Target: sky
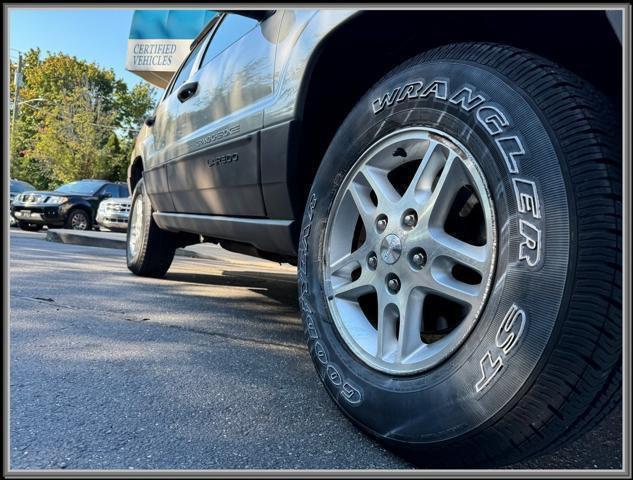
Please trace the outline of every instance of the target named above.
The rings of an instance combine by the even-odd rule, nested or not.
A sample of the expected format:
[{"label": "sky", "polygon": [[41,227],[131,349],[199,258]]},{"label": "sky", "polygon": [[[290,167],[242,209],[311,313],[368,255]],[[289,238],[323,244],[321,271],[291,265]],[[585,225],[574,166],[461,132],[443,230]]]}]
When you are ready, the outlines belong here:
[{"label": "sky", "polygon": [[95,63],[104,68],[112,68],[116,76],[123,79],[130,87],[144,80],[134,74],[125,70],[127,43],[134,9],[68,9],[43,8],[31,9],[19,9],[11,8],[9,12],[9,22],[10,34],[9,39],[10,55],[13,60],[17,59],[18,52],[14,50],[26,51],[31,48],[39,47],[44,55],[49,51],[54,53],[61,52]]}]

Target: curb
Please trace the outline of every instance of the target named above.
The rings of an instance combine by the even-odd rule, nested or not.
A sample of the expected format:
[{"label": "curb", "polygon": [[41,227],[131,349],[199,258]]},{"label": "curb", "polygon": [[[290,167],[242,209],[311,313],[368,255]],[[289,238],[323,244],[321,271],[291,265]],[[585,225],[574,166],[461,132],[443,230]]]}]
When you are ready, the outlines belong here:
[{"label": "curb", "polygon": [[45,239],[49,241],[68,244],[99,247],[104,248],[125,249],[126,247],[125,241],[108,238],[99,238],[70,233],[68,232],[52,230],[48,230]]},{"label": "curb", "polygon": [[[46,241],[85,246],[99,247],[101,248],[126,249],[126,241],[120,240],[109,238],[103,238],[79,234],[68,231],[48,230],[45,237]],[[180,248],[176,250],[176,255],[185,257],[218,260],[217,258],[209,255],[203,255],[196,252]]]}]

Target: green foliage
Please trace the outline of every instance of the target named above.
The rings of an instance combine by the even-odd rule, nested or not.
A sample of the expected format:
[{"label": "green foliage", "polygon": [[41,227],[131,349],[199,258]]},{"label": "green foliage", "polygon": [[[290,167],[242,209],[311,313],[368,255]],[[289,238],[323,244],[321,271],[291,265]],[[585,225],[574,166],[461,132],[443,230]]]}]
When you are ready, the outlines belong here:
[{"label": "green foliage", "polygon": [[[19,118],[11,128],[10,146],[11,164],[11,177],[24,180],[41,189],[54,188],[64,183],[83,178],[100,178],[112,180],[124,180],[134,138],[143,119],[154,106],[154,88],[147,84],[137,84],[131,89],[110,70],[61,53],[51,54],[42,59],[39,49],[31,49],[23,57],[23,83],[20,93]],[[16,65],[11,64],[11,80],[10,93],[12,102],[15,90],[13,84]]]}]

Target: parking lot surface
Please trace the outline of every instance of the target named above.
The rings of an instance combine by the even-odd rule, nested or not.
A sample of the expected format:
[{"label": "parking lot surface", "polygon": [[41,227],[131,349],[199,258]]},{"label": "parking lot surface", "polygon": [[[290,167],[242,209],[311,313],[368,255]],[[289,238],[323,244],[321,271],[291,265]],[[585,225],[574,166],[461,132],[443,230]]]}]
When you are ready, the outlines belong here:
[{"label": "parking lot surface", "polygon": [[[12,469],[64,468],[69,469],[246,469],[250,468],[311,469],[407,469],[413,467],[357,430],[337,409],[320,384],[304,344],[296,297],[296,270],[291,267],[234,255],[223,262],[221,249],[216,250],[217,260],[178,256],[164,280],[134,277],[126,268],[124,250],[45,242],[43,233],[29,233],[12,230],[10,249],[10,342],[11,352],[10,393],[10,457]],[[591,433],[555,453],[524,462],[512,468],[621,468],[621,411],[616,411]]]}]

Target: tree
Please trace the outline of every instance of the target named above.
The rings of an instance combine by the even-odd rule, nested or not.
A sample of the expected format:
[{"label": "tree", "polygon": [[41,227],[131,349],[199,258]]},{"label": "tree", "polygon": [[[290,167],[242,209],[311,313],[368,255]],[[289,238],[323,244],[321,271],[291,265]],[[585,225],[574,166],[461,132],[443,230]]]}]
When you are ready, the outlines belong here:
[{"label": "tree", "polygon": [[134,138],[139,129],[148,113],[154,109],[154,100],[155,88],[146,83],[135,84],[129,92],[126,85],[119,91],[116,96],[118,115],[117,119],[123,129],[127,130],[128,138]]},{"label": "tree", "polygon": [[122,146],[121,142],[116,134],[112,133],[109,137],[104,150],[105,156],[102,161],[103,168],[101,176],[103,178],[110,178],[125,179],[129,161],[129,149]]},{"label": "tree", "polygon": [[42,60],[39,49],[34,49],[27,52],[23,60],[23,85],[21,92],[20,117],[11,130],[11,176],[27,181],[39,188],[53,188],[63,183],[84,178],[102,178],[110,180],[121,180],[125,178],[128,157],[136,133],[143,118],[154,106],[154,88],[146,84],[137,84],[130,90],[122,79],[117,79],[113,71],[62,53],[50,54]]}]

